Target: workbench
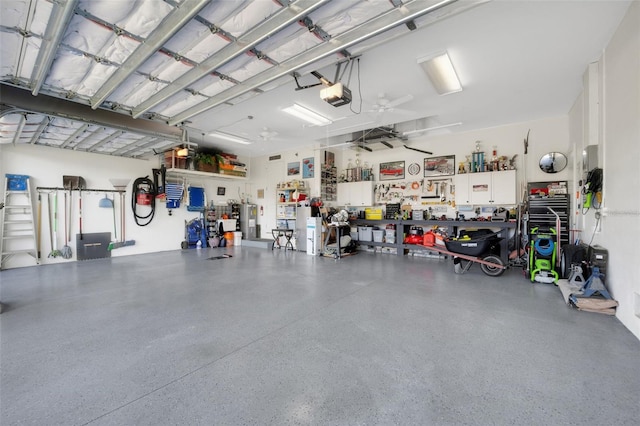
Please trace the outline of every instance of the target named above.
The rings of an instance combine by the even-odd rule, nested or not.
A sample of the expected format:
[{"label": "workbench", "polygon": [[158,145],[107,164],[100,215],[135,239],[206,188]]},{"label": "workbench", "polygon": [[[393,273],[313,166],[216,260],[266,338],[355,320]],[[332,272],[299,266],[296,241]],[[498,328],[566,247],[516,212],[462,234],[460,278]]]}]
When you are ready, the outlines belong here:
[{"label": "workbench", "polygon": [[357,244],[365,246],[375,246],[396,248],[397,255],[401,256],[405,254],[405,250],[429,250],[429,247],[413,244],[404,244],[404,235],[409,233],[410,226],[421,226],[425,232],[434,227],[447,228],[448,235],[452,237],[457,236],[459,229],[491,229],[495,231],[501,239],[500,242],[500,257],[506,265],[509,260],[509,254],[508,241],[511,236],[509,230],[517,228],[517,222],[468,221],[446,220],[397,220],[393,219],[369,220],[358,219],[351,222],[353,226],[371,226],[385,229],[387,225],[391,224],[395,225],[395,243],[364,241],[356,241]]}]

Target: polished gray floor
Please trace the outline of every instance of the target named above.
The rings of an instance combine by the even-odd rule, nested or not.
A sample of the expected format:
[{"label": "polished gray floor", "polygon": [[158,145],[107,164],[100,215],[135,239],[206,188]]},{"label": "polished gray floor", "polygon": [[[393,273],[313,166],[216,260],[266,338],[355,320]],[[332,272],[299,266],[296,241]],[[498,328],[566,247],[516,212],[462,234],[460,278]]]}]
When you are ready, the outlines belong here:
[{"label": "polished gray floor", "polygon": [[[640,342],[613,317],[576,311],[565,305],[556,286],[530,283],[515,269],[496,279],[484,275],[475,264],[465,275],[455,275],[450,261],[366,253],[337,260],[278,250],[238,247],[223,249],[189,250],[1,271],[1,298],[7,308],[1,316],[1,425],[232,425],[293,424],[342,425],[407,424],[612,425],[637,424],[640,417]],[[209,260],[223,253],[233,254],[232,258]]]}]

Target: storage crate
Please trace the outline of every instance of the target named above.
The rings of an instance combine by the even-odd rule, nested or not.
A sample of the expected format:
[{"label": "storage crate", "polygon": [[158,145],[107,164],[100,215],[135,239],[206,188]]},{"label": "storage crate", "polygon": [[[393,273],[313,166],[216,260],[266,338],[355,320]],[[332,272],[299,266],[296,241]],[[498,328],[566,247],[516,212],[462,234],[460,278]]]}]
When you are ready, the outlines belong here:
[{"label": "storage crate", "polygon": [[371,242],[373,239],[373,232],[372,234],[373,229],[372,227],[362,226],[363,227],[358,227],[358,237],[359,241]]},{"label": "storage crate", "polygon": [[382,218],[382,209],[379,209],[365,208],[365,219],[368,220],[381,220]]},{"label": "storage crate", "polygon": [[164,153],[165,159],[165,168],[187,169],[187,158],[183,157],[177,157],[177,149],[173,149]]},{"label": "storage crate", "polygon": [[372,231],[373,237],[373,241],[376,242],[383,242],[384,232],[384,230],[374,230]]},{"label": "storage crate", "polygon": [[12,191],[25,191],[27,188],[27,179],[30,177],[26,175],[6,174],[7,182],[7,190]]},{"label": "storage crate", "polygon": [[386,242],[391,244],[395,244],[395,236],[396,230],[394,229],[386,229],[385,232],[385,240]]}]

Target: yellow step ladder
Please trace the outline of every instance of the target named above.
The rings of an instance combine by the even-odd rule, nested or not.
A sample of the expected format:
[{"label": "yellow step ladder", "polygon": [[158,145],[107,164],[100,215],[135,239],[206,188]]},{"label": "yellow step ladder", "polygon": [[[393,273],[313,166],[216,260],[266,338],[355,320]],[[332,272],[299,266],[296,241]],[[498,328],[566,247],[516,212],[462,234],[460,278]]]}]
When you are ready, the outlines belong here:
[{"label": "yellow step ladder", "polygon": [[36,265],[40,263],[36,238],[36,229],[34,225],[34,218],[33,205],[29,177],[25,175],[5,174],[5,181],[4,202],[0,209],[0,220],[2,232],[0,240],[0,269],[5,269],[9,258],[26,255],[34,257]]}]

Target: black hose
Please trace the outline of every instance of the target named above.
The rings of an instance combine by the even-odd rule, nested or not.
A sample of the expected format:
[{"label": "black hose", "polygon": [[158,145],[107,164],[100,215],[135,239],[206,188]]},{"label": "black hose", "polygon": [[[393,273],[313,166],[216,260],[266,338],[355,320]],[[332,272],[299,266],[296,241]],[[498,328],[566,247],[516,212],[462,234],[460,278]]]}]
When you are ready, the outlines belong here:
[{"label": "black hose", "polygon": [[[134,182],[132,188],[132,194],[131,205],[134,218],[135,221],[138,226],[146,226],[150,224],[154,217],[156,208],[155,204],[156,200],[156,189],[154,183],[147,176],[143,178],[137,178]],[[140,215],[137,211],[137,200],[138,194],[150,194],[151,198],[150,206],[151,210],[148,215]]]}]

